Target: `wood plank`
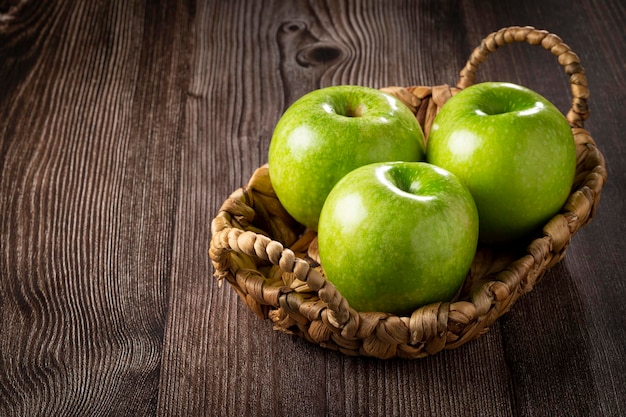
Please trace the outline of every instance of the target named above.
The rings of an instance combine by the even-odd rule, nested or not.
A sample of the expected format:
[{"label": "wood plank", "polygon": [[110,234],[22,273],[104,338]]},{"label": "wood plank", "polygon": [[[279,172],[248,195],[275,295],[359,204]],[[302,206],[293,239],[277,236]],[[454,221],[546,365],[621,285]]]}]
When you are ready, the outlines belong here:
[{"label": "wood plank", "polygon": [[[192,343],[199,349],[196,361],[208,356],[210,363],[189,362],[177,373],[188,375],[189,379],[172,381],[169,385],[181,388],[165,396],[176,398],[182,390],[195,388],[193,400],[185,404],[188,409],[200,411],[207,404],[219,414],[352,415],[402,415],[416,409],[431,415],[539,415],[551,412],[545,406],[563,407],[564,412],[574,414],[595,411],[601,400],[599,391],[585,391],[585,384],[595,382],[587,372],[594,357],[588,350],[564,357],[558,364],[567,364],[575,381],[567,385],[570,390],[565,396],[543,372],[558,369],[551,363],[560,353],[548,344],[529,354],[518,349],[517,338],[525,337],[531,347],[534,331],[526,324],[529,315],[541,313],[530,298],[530,312],[523,309],[503,324],[498,324],[491,334],[469,346],[417,363],[381,362],[339,356],[278,334],[268,334],[269,323],[260,323],[227,288],[208,287],[212,300],[203,306],[210,316],[201,326],[210,326],[209,335],[192,332],[197,326],[188,318],[171,326],[181,330],[174,339]],[[393,83],[398,84],[454,82],[463,60],[455,53],[457,65],[443,51],[469,51],[474,44],[458,31],[451,40],[448,32],[437,33],[435,28],[457,28],[461,19],[451,5],[441,15],[422,6],[419,10],[388,7],[374,14],[375,5],[355,4],[331,5],[317,3],[312,6],[292,7],[281,20],[281,11],[264,9],[277,23],[271,28],[278,32],[275,46],[258,21],[270,20],[254,10],[231,11],[227,15],[235,22],[223,26],[254,28],[260,32],[238,33],[233,50],[253,48],[254,39],[263,39],[263,45],[273,52],[267,55],[280,62],[264,62],[263,69],[278,70],[284,95],[281,106],[273,107],[282,97],[271,95],[269,119],[261,119],[256,161],[238,149],[236,155],[226,158],[235,164],[244,156],[249,172],[262,161],[272,126],[280,110],[307,91],[330,84],[353,83],[381,86]],[[519,82],[535,79],[523,69],[524,63],[542,60],[545,52],[513,47],[494,69],[487,68],[485,75],[503,74]],[[564,322],[562,326],[549,329],[575,346],[592,342],[588,334],[575,323]],[[555,73],[539,80],[557,100],[569,93],[555,63]],[[475,19],[476,28],[464,21],[468,31],[483,36],[498,26],[496,21]],[[248,177],[237,170],[230,177],[219,172],[216,188],[229,181],[231,190],[243,184]],[[227,68],[224,72],[235,75],[246,85],[256,85],[258,74],[237,72],[239,68]],[[535,303],[548,305],[559,288],[535,297]],[[250,135],[245,128],[231,132],[248,144]],[[580,297],[570,279],[565,282],[575,300]],[[162,410],[179,412],[173,399]],[[257,97],[244,96],[259,103],[265,100],[257,86]],[[180,353],[173,359],[164,362],[178,364],[184,355]],[[462,12],[465,19],[478,11],[471,8]],[[511,69],[506,60],[511,59],[518,65]],[[211,64],[211,57],[205,57],[205,68]],[[194,304],[205,296],[193,295]],[[386,43],[390,39],[402,41],[393,45]],[[504,10],[493,10],[494,15],[501,16]],[[558,103],[567,107],[567,98]],[[298,61],[300,52],[306,59]],[[217,128],[218,136],[225,129]],[[205,96],[216,94],[210,90]]]},{"label": "wood plank", "polygon": [[[614,254],[626,252],[626,243],[623,238],[626,226],[617,214],[624,211],[623,193],[626,189],[626,176],[620,168],[619,157],[610,151],[622,149],[619,117],[623,118],[624,89],[614,87],[623,83],[619,75],[626,66],[626,54],[614,45],[623,45],[624,31],[610,29],[623,28],[626,12],[625,6],[603,2],[580,2],[564,8],[561,2],[548,0],[537,3],[524,3],[522,7],[504,2],[492,3],[487,11],[469,8],[466,12],[469,32],[477,36],[486,23],[478,17],[486,17],[491,25],[529,24],[555,32],[578,54],[586,71],[590,92],[589,104],[591,113],[585,125],[606,156],[609,179],[603,193],[599,211],[592,223],[575,236],[563,263],[547,276],[534,293],[502,320],[506,356],[510,369],[512,386],[521,415],[541,415],[545,410],[559,408],[569,415],[620,415],[626,412],[617,398],[626,394],[626,348],[611,335],[624,334],[626,307],[621,301],[626,293],[626,284],[623,279],[623,261],[616,259]],[[563,111],[569,110],[571,96],[566,78],[553,56],[539,48],[526,45],[503,48],[478,71],[483,80],[499,77],[531,87],[549,98]]]},{"label": "wood plank", "polygon": [[430,25],[456,26],[457,13],[449,22],[447,16],[428,9],[416,11],[401,2],[383,7],[378,2],[318,3],[311,5],[300,1],[287,9],[280,2],[244,7],[245,2],[197,5],[194,45],[211,45],[194,50],[191,92],[187,105],[188,140],[181,151],[183,166],[170,301],[158,410],[165,414],[200,414],[209,409],[216,415],[364,415],[404,415],[418,409],[448,415],[464,415],[469,410],[477,415],[509,415],[513,408],[498,327],[476,344],[429,361],[409,363],[399,361],[379,362],[365,359],[344,357],[271,330],[271,323],[259,320],[243,305],[229,286],[221,288],[209,279],[207,259],[198,257],[198,250],[207,247],[208,221],[231,191],[245,183],[255,168],[264,163],[273,126],[286,106],[306,91],[322,86],[339,83],[357,83],[376,87],[390,84],[407,85],[448,75],[453,81],[464,60],[441,57],[442,68],[431,68],[429,48],[460,49],[460,35],[451,39],[420,25],[423,19]]},{"label": "wood plank", "polygon": [[0,130],[3,140],[1,189],[2,277],[0,284],[0,309],[5,316],[0,325],[0,415],[152,415],[156,410],[171,260],[171,250],[178,188],[185,74],[184,8],[119,2],[28,2],[8,11],[17,14],[11,19],[3,19],[3,56],[12,63],[1,72],[13,88],[4,85],[0,107]]}]

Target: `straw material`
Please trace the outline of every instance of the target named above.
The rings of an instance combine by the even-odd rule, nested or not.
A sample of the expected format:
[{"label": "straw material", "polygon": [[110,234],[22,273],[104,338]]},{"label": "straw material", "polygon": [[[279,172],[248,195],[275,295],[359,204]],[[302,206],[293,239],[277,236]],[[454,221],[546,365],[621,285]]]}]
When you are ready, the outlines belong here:
[{"label": "straw material", "polygon": [[572,95],[572,106],[567,115],[576,142],[577,162],[575,185],[563,209],[544,226],[542,235],[533,240],[504,248],[480,246],[464,285],[455,300],[436,303],[419,308],[409,316],[398,316],[382,312],[356,312],[325,277],[318,259],[316,234],[294,221],[280,204],[271,186],[267,166],[259,167],[246,185],[232,193],[222,206],[212,223],[212,238],[209,252],[218,281],[226,280],[254,313],[263,318],[271,319],[276,330],[299,336],[315,344],[347,354],[383,358],[419,358],[459,346],[485,333],[494,321],[509,310],[520,296],[530,291],[546,271],[562,259],[573,235],[591,220],[599,203],[601,191],[607,177],[604,160],[593,139],[583,126],[588,114],[587,100],[589,96],[585,75],[578,56],[556,35],[529,27],[510,27],[491,34],[474,50],[462,71],[457,87],[437,86],[390,87],[383,90],[399,98],[413,111],[427,136],[437,111],[452,95],[473,84],[478,66],[493,52],[505,44],[520,42],[541,46],[555,55],[569,78]]}]

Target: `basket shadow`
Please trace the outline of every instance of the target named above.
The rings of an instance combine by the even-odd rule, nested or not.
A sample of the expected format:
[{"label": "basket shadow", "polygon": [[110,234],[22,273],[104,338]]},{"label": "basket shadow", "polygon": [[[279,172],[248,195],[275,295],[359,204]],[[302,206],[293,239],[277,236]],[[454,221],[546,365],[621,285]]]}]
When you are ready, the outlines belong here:
[{"label": "basket shadow", "polygon": [[[590,345],[593,341],[589,333],[581,296],[565,262],[560,262],[547,272],[536,290],[531,292],[506,315],[500,318],[499,323],[502,336],[502,347],[509,371],[512,389],[518,404],[526,404],[529,413],[538,412],[543,409],[562,409],[579,410],[582,415],[590,415],[600,407],[593,376],[594,360]],[[556,390],[537,384],[536,380],[552,386],[567,387],[567,390]]]}]

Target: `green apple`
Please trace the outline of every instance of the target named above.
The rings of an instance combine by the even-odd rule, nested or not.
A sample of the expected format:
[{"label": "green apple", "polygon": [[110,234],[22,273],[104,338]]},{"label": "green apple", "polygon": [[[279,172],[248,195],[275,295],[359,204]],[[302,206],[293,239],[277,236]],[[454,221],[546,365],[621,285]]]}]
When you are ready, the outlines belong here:
[{"label": "green apple", "polygon": [[453,173],[463,181],[471,191],[478,209],[480,220],[480,240],[489,243],[501,243],[525,237],[536,231],[561,209],[569,195],[573,184],[576,166],[576,151],[572,132],[566,119],[556,107],[538,93],[521,86],[509,83],[485,82],[467,88],[451,98],[441,109],[433,122],[427,145],[427,161]]},{"label": "green apple", "polygon": [[288,108],[277,123],[270,143],[268,159],[270,180],[279,200],[288,213],[299,222],[312,229],[316,229],[323,204],[332,187],[346,174],[359,166],[381,161],[416,161],[425,159],[425,142],[421,127],[408,107],[392,96],[370,87],[345,85],[318,89],[304,95]]},{"label": "green apple", "polygon": [[329,194],[321,213],[318,232],[318,244],[320,259],[326,278],[332,282],[352,307],[361,312],[376,311],[398,314],[409,314],[418,307],[434,302],[451,300],[464,282],[476,251],[478,236],[478,213],[470,192],[454,175],[436,166],[422,162],[385,162],[371,164],[355,169],[340,180]]}]

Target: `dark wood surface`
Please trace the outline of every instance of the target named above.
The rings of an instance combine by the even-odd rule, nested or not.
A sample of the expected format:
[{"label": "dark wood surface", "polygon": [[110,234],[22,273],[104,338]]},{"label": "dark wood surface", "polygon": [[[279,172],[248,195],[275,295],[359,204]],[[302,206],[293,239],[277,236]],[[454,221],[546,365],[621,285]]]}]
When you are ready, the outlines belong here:
[{"label": "dark wood surface", "polygon": [[[626,416],[626,314],[625,133],[626,10],[623,1],[384,1],[68,1],[0,0],[0,416],[141,416],[145,415],[358,416]],[[591,116],[585,125],[606,156],[609,177],[595,220],[574,237],[566,257],[480,339],[421,361],[379,360],[346,357],[272,330],[271,324],[254,316],[227,285],[218,288],[208,256],[211,220],[228,193],[242,185],[265,159],[273,127],[284,108],[303,93],[321,86],[352,83],[371,86],[455,84],[467,56],[486,34],[508,25],[531,25],[560,35],[580,57],[589,79]],[[509,80],[537,90],[566,112],[570,98],[566,76],[551,55],[529,45],[511,45],[498,51],[478,70],[481,80]]]}]

